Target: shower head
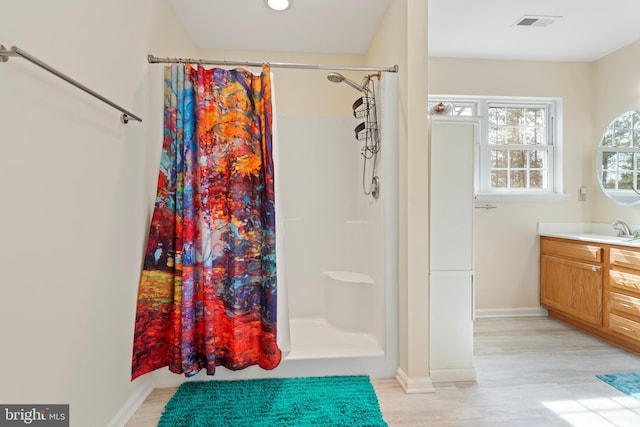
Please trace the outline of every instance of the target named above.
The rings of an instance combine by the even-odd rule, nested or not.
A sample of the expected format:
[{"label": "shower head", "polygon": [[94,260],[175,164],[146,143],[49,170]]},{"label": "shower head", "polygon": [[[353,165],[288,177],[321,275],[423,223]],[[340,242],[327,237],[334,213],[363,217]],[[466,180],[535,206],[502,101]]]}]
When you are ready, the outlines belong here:
[{"label": "shower head", "polygon": [[330,72],[329,74],[328,72],[327,79],[330,81],[336,83],[340,83],[344,81],[345,79],[346,78],[342,75],[338,73],[334,72]]},{"label": "shower head", "polygon": [[327,76],[328,80],[335,83],[341,83],[343,82],[355,89],[364,93],[368,93],[369,91],[365,86],[359,85],[346,77],[339,73],[334,72],[330,72]]}]

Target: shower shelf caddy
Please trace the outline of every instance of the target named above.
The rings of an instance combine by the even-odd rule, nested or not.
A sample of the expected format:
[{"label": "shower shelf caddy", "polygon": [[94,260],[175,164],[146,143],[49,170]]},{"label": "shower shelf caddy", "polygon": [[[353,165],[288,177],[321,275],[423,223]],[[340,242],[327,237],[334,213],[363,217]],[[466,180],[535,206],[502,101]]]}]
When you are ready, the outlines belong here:
[{"label": "shower shelf caddy", "polygon": [[364,121],[357,125],[354,130],[356,139],[360,141],[364,141],[368,138],[374,138],[377,132],[377,124],[375,120],[375,98],[368,96],[362,96],[355,101],[352,107],[354,117],[360,119],[364,119]]},{"label": "shower shelf caddy", "polygon": [[361,150],[362,155],[367,159],[371,158],[379,152],[380,148],[378,128],[377,117],[375,106],[375,96],[371,95],[363,95],[353,103],[352,108],[354,117],[358,119],[364,119],[354,129],[356,141],[364,141],[364,145]]}]

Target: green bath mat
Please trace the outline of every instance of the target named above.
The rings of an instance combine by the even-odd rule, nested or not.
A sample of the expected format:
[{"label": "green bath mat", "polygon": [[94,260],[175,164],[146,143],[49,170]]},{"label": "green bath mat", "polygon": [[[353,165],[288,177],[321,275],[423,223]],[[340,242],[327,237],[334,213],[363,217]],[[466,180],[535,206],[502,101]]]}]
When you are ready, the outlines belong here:
[{"label": "green bath mat", "polygon": [[284,427],[323,426],[388,426],[382,417],[375,392],[367,376],[330,376],[324,377],[289,378],[224,381],[203,381],[183,383],[167,404],[159,422],[158,427],[212,427],[231,426],[235,427],[280,426]]},{"label": "green bath mat", "polygon": [[622,392],[632,397],[640,400],[640,372],[628,372],[626,373],[618,373],[602,375],[596,375],[596,377]]}]

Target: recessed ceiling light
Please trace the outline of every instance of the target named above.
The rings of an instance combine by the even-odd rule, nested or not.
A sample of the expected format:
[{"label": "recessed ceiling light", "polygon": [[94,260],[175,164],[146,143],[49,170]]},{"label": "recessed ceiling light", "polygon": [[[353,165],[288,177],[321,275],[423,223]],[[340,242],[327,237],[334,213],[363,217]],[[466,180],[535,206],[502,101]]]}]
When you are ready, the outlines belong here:
[{"label": "recessed ceiling light", "polygon": [[272,9],[278,11],[283,11],[290,7],[291,0],[267,0],[267,5]]}]

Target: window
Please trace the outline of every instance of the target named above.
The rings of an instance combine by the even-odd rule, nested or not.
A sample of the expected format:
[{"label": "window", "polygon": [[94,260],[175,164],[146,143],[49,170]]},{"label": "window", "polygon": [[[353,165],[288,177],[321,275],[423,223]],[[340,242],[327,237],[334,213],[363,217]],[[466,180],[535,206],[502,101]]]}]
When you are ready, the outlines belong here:
[{"label": "window", "polygon": [[561,153],[560,134],[561,124],[558,119],[560,111],[560,100],[545,98],[507,98],[432,96],[429,102],[429,108],[432,114],[441,114],[463,116],[478,116],[480,122],[479,139],[476,149],[475,193],[477,201],[515,200],[513,201],[540,200],[556,197],[561,194]]},{"label": "window", "polygon": [[640,111],[627,111],[615,118],[606,128],[600,140],[596,156],[596,171],[599,184],[604,193],[610,198],[623,205],[634,205],[640,203],[640,144]]},{"label": "window", "polygon": [[635,196],[640,188],[640,114],[636,111],[629,111],[618,116],[606,129],[603,135],[598,148],[598,173],[603,189],[623,195],[628,194]]}]

